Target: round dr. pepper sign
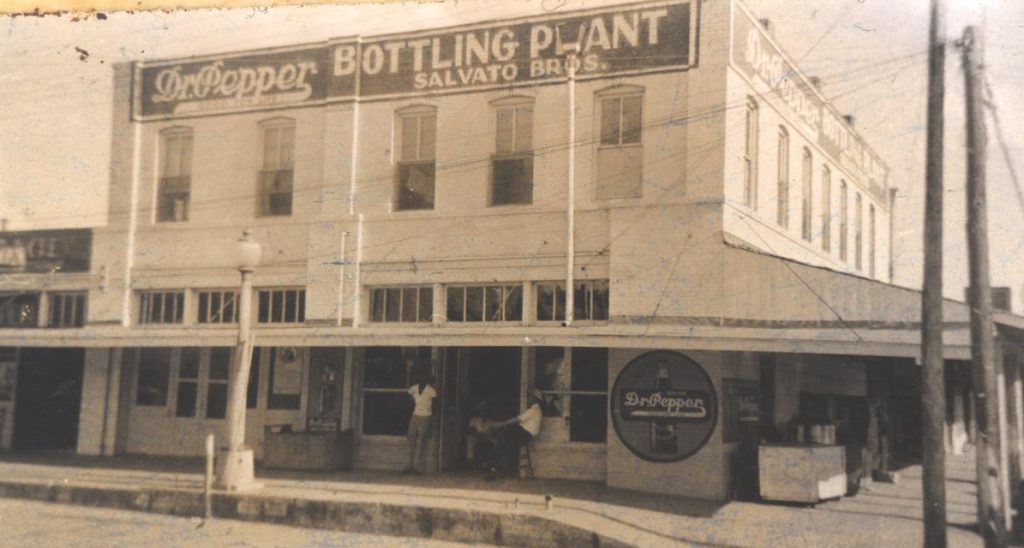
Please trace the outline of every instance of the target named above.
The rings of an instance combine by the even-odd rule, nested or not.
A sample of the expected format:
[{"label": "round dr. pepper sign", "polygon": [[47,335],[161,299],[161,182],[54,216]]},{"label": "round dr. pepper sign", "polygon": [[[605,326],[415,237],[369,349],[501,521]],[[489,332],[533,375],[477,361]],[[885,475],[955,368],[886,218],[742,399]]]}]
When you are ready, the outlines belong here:
[{"label": "round dr. pepper sign", "polygon": [[642,459],[655,462],[673,462],[682,460],[692,455],[705,445],[713,432],[717,421],[717,401],[713,383],[704,369],[697,363],[683,354],[667,351],[652,351],[635,358],[619,374],[614,384],[610,400],[612,421],[618,437],[629,450]]}]

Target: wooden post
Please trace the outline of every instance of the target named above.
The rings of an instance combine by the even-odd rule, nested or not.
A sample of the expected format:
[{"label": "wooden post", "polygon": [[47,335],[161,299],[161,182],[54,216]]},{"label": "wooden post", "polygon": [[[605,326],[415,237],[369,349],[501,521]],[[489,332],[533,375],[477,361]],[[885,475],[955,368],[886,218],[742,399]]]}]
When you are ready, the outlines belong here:
[{"label": "wooden post", "polygon": [[943,258],[942,254],[943,210],[944,69],[945,65],[945,6],[943,0],[932,0],[930,12],[927,124],[925,230],[924,243],[924,270],[922,304],[922,432],[923,468],[922,478],[925,545],[932,548],[943,548],[947,545],[946,524],[945,461],[944,427],[946,414],[942,339],[943,321]]},{"label": "wooden post", "polygon": [[973,27],[966,27],[962,43],[962,55],[965,78],[967,166],[967,211],[970,291],[972,362],[977,419],[977,466],[978,516],[980,531],[987,547],[1006,546],[1006,533],[1000,473],[999,392],[996,365],[996,352],[989,272],[985,176],[985,130],[982,93],[983,87],[982,73],[975,44],[975,32]]}]

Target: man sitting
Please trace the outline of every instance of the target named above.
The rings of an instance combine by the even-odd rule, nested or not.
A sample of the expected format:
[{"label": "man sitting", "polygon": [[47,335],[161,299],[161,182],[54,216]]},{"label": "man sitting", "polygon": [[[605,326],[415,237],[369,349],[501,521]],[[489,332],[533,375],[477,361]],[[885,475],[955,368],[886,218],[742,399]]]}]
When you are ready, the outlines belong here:
[{"label": "man sitting", "polygon": [[542,405],[547,402],[542,392],[535,387],[530,390],[528,398],[530,404],[526,410],[517,416],[500,423],[501,428],[499,435],[504,454],[511,465],[506,465],[505,470],[515,470],[514,466],[518,461],[520,448],[528,443],[539,434],[543,415]]}]

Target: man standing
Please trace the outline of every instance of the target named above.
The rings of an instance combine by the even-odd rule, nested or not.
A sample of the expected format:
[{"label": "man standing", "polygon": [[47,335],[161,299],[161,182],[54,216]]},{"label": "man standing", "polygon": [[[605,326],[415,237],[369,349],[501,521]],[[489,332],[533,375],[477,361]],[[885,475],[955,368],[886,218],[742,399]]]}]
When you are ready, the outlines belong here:
[{"label": "man standing", "polygon": [[409,446],[409,463],[405,471],[407,473],[419,473],[426,470],[424,460],[427,450],[432,428],[433,403],[438,394],[430,383],[430,373],[422,368],[416,367],[413,372],[415,382],[408,388],[408,393],[414,402],[407,435]]}]

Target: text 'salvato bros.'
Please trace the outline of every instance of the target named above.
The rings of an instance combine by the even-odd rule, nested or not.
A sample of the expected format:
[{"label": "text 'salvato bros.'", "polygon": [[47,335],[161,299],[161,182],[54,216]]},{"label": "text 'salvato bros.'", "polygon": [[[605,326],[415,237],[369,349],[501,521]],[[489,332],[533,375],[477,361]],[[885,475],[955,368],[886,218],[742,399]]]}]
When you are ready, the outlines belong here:
[{"label": "text 'salvato bros.'", "polygon": [[656,3],[499,23],[475,25],[409,34],[336,41],[322,46],[307,46],[286,50],[228,56],[198,61],[144,65],[139,68],[136,118],[158,118],[270,108],[352,98],[379,98],[428,93],[447,93],[565,79],[570,44],[580,46],[574,62],[578,77],[582,79],[656,70],[684,70],[695,64],[692,43],[696,18],[689,1]]}]

